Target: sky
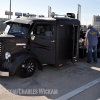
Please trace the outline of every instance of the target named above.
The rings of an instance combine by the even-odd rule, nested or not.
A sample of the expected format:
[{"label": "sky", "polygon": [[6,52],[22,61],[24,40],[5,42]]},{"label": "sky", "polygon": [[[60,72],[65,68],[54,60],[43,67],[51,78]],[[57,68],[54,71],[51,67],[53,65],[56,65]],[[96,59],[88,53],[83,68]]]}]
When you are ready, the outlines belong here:
[{"label": "sky", "polygon": [[[15,12],[28,13],[39,15],[41,15],[41,14],[46,16],[47,18],[48,14],[48,6],[51,6],[52,10],[52,12],[56,12],[54,13],[64,15],[67,13],[75,13],[76,17],[77,16],[78,6],[79,3],[81,6],[81,24],[84,25],[92,24],[93,16],[94,15],[100,15],[100,0],[11,0],[11,10],[13,13],[12,19],[13,18],[15,18]],[[10,7],[10,0],[0,0],[0,18],[9,18],[7,17],[9,16],[5,15],[5,11],[9,11]]]}]

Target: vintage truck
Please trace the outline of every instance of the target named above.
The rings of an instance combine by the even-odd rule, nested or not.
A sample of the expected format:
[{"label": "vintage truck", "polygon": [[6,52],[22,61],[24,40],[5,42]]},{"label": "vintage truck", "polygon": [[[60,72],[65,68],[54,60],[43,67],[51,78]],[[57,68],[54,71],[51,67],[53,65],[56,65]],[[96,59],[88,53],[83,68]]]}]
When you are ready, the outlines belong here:
[{"label": "vintage truck", "polygon": [[55,67],[63,66],[67,64],[69,61],[73,62],[77,61],[79,54],[79,42],[80,25],[80,21],[76,19],[75,18],[75,14],[71,13],[67,13],[67,15],[63,17],[54,16],[54,15],[51,17],[20,17],[13,19],[8,20],[4,23],[7,24],[6,28],[3,34],[1,35],[0,36],[0,75],[3,76],[15,75],[16,74],[20,76],[21,77],[25,78],[30,76],[33,75],[36,69],[36,65],[39,70],[43,70],[42,64],[49,64],[54,66]]}]

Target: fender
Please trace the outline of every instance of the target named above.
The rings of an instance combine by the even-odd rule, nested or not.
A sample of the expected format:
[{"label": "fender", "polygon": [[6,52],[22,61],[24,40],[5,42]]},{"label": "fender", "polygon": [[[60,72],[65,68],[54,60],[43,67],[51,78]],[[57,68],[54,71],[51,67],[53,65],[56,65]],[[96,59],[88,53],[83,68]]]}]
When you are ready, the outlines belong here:
[{"label": "fender", "polygon": [[[22,54],[22,55],[17,57],[13,62],[8,62],[8,64],[6,64],[6,65],[8,65],[9,68],[8,69],[9,70],[9,73],[10,75],[14,75],[16,72],[21,63],[25,60],[29,58],[35,58],[36,61],[38,65],[38,69],[43,71],[43,68],[42,65],[40,62],[37,58],[37,57],[31,54]],[[7,63],[7,61],[5,63]],[[5,64],[4,65],[5,65]]]}]

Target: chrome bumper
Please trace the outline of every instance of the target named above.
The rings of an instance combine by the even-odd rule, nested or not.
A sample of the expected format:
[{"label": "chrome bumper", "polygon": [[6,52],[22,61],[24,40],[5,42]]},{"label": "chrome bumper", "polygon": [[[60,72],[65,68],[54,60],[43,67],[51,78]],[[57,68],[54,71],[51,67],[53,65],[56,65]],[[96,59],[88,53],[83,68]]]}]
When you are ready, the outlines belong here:
[{"label": "chrome bumper", "polygon": [[0,72],[0,76],[9,76],[9,72],[1,71]]}]

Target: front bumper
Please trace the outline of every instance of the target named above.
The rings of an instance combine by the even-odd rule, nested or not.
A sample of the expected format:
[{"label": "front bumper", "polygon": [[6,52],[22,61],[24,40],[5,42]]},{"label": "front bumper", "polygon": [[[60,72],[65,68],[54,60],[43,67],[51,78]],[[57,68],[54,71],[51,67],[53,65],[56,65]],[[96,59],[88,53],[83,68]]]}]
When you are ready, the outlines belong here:
[{"label": "front bumper", "polygon": [[0,76],[9,76],[9,72],[5,71],[0,71]]}]

